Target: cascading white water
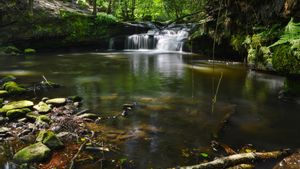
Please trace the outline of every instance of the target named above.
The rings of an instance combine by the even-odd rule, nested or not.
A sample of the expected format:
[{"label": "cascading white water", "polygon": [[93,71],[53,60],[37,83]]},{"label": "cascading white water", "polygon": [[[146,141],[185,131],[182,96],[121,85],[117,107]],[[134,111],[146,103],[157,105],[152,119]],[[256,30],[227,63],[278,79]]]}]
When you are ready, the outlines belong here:
[{"label": "cascading white water", "polygon": [[182,51],[183,49],[184,42],[185,42],[189,35],[189,29],[185,28],[171,28],[169,29],[165,29],[161,31],[159,30],[149,30],[147,33],[143,34],[135,34],[127,37],[125,44],[125,49],[133,50],[146,49],[150,50],[169,51]]}]

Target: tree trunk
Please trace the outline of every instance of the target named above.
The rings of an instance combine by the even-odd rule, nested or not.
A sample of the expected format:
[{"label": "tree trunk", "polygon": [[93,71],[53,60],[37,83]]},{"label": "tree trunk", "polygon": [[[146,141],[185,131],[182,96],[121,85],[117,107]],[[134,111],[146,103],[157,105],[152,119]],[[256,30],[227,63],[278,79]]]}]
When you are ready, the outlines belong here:
[{"label": "tree trunk", "polygon": [[97,14],[97,0],[93,0],[93,13],[92,13],[95,17]]},{"label": "tree trunk", "polygon": [[33,15],[33,0],[29,0],[29,14],[32,15]]},{"label": "tree trunk", "polygon": [[109,2],[108,7],[106,12],[107,14],[111,14],[112,12],[112,5],[113,1],[112,3],[113,0],[109,0]]},{"label": "tree trunk", "polygon": [[135,13],[135,9],[136,1],[134,0],[132,0],[131,13],[131,20],[134,20],[135,19],[135,15],[134,17]]}]

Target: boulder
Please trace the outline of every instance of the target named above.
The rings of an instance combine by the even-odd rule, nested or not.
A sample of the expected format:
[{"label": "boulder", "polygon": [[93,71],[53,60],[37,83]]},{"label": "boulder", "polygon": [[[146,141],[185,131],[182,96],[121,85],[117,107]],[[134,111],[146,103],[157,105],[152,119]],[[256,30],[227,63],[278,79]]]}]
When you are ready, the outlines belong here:
[{"label": "boulder", "polygon": [[38,104],[33,107],[35,110],[36,110],[40,113],[46,113],[50,111],[51,109],[51,107],[47,104],[46,103],[41,101],[41,102],[38,103]]},{"label": "boulder", "polygon": [[2,87],[10,94],[22,94],[27,91],[26,90],[26,89],[22,87],[15,82],[14,81],[10,81],[5,83],[4,83]]},{"label": "boulder", "polygon": [[51,119],[46,115],[39,115],[36,119],[36,124],[50,124],[51,123]]},{"label": "boulder", "polygon": [[66,103],[66,99],[64,98],[53,98],[55,99],[50,99],[46,101],[47,104],[58,105],[62,105]]},{"label": "boulder", "polygon": [[21,100],[23,101],[19,101],[11,102],[3,106],[1,111],[6,112],[10,110],[17,109],[19,109],[31,107],[35,104],[33,102],[26,100]]},{"label": "boulder", "polygon": [[6,127],[1,127],[0,130],[0,134],[2,134],[6,133],[10,131],[10,129]]},{"label": "boulder", "polygon": [[15,162],[20,164],[23,163],[38,162],[46,160],[50,155],[51,151],[47,146],[40,142],[34,144],[24,148],[19,151],[15,154],[13,158]]},{"label": "boulder", "polygon": [[6,112],[6,118],[7,116],[10,120],[13,119],[25,117],[28,112],[30,112],[32,111],[28,108],[23,108],[21,109],[16,109],[10,110]]},{"label": "boulder", "polygon": [[37,142],[41,142],[47,146],[51,149],[53,150],[56,149],[62,148],[64,145],[55,134],[51,131],[41,130],[43,131],[40,131],[37,138],[36,139]]}]

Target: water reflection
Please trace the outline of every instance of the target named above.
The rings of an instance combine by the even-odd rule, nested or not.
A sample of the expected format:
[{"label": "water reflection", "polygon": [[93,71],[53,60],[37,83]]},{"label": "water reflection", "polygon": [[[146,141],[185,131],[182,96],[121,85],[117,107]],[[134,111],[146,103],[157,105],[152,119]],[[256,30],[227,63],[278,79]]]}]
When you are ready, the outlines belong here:
[{"label": "water reflection", "polygon": [[158,72],[162,75],[166,77],[171,77],[182,78],[184,73],[183,58],[182,54],[178,53],[173,53],[171,54],[165,53],[163,54],[153,54],[149,55],[133,54],[130,58],[130,66],[135,75],[146,74],[147,74],[154,70]]}]

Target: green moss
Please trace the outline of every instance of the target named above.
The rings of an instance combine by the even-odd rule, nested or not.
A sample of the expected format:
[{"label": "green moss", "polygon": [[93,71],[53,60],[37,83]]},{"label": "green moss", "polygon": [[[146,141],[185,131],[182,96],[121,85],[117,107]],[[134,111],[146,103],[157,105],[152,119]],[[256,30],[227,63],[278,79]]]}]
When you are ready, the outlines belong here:
[{"label": "green moss", "polygon": [[292,52],[290,44],[280,44],[282,45],[277,45],[274,47],[273,48],[274,53],[273,56],[273,60],[272,62],[275,69],[276,70],[282,73],[287,74],[300,74],[300,62],[298,58],[293,54],[299,52],[299,50],[293,51]]},{"label": "green moss", "polygon": [[14,81],[11,81],[4,83],[2,87],[4,89],[7,91],[8,91],[9,94],[22,94],[27,91],[26,90],[26,89],[22,87],[15,82]]},{"label": "green moss", "polygon": [[36,118],[36,123],[40,124],[47,123],[47,124],[51,123],[51,119],[46,115],[41,115]]},{"label": "green moss", "polygon": [[7,46],[3,47],[0,47],[0,55],[20,55],[21,53],[21,51],[17,48],[14,46]]},{"label": "green moss", "polygon": [[6,116],[10,119],[20,118],[25,116],[26,114],[27,113],[31,111],[31,110],[27,108],[22,108],[24,109],[16,109],[10,110],[6,112]]},{"label": "green moss", "polygon": [[15,154],[13,158],[15,162],[20,163],[38,162],[46,160],[50,155],[51,151],[47,146],[41,143],[37,143],[32,145],[31,145],[22,149]]},{"label": "green moss", "polygon": [[24,53],[27,54],[32,54],[36,53],[36,50],[31,48],[26,48],[25,50],[24,48]]},{"label": "green moss", "polygon": [[15,109],[19,109],[31,107],[34,105],[33,102],[25,100],[20,101],[11,102],[7,104],[6,104],[2,107],[2,111],[8,112],[7,111]]},{"label": "green moss", "polygon": [[60,148],[64,146],[62,142],[57,138],[55,134],[51,131],[41,130],[43,131],[40,131],[36,139],[37,142],[41,142],[51,149],[56,149]]}]

